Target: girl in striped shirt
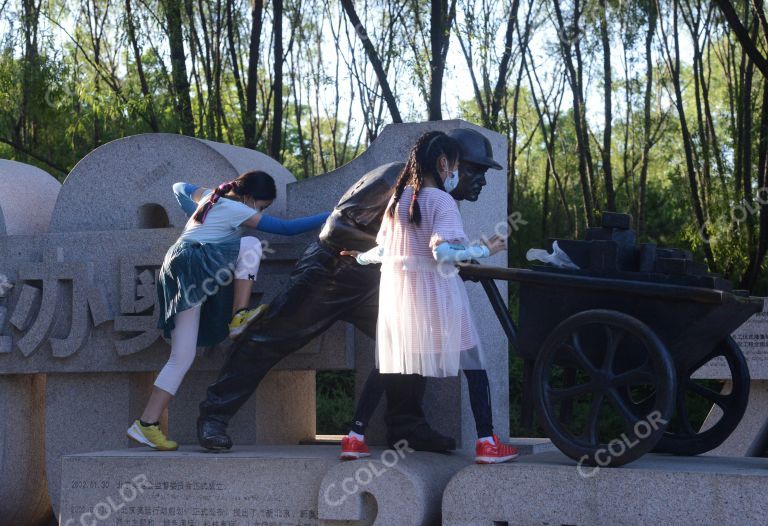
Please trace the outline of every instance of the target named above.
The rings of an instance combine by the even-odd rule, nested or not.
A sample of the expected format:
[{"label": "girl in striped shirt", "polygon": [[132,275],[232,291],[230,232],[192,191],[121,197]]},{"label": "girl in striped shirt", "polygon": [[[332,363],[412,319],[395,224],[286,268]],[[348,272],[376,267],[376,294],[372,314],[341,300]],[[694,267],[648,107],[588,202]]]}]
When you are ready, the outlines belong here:
[{"label": "girl in striped shirt", "polygon": [[[419,137],[396,184],[394,193],[386,209],[377,238],[377,246],[367,252],[341,251],[342,255],[354,256],[360,264],[382,263],[377,327],[376,362],[382,374],[417,374],[436,377],[457,376],[459,368],[463,370],[468,383],[471,404],[477,428],[476,463],[498,463],[517,458],[516,449],[501,442],[493,432],[490,391],[480,340],[473,321],[467,292],[455,266],[457,262],[487,257],[506,248],[505,239],[495,235],[483,244],[471,246],[465,233],[457,204],[449,193],[458,183],[459,144],[443,132],[433,131]],[[358,458],[369,454],[362,435],[352,432],[342,443],[342,459]],[[376,407],[370,401],[360,400],[361,407]]]}]

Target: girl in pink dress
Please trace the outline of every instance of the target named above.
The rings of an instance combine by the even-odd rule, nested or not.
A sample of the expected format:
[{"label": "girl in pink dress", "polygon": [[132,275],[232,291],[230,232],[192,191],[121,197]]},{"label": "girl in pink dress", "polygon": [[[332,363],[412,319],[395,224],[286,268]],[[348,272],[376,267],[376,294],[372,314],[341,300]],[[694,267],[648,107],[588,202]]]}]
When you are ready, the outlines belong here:
[{"label": "girl in pink dress", "polygon": [[[428,132],[418,139],[395,186],[395,191],[387,207],[377,238],[377,246],[367,252],[341,251],[342,255],[354,256],[360,264],[382,263],[377,327],[376,362],[382,374],[416,374],[435,377],[457,376],[459,369],[463,370],[468,382],[470,398],[479,438],[476,445],[476,463],[504,462],[517,457],[517,450],[501,442],[493,432],[489,385],[480,340],[473,321],[467,292],[455,266],[457,262],[487,257],[505,248],[505,240],[497,235],[483,243],[471,247],[464,230],[457,204],[449,194],[458,181],[459,144],[442,132]],[[342,445],[342,458],[358,458],[368,453],[362,436],[350,433]],[[361,399],[360,406],[376,406]]]}]

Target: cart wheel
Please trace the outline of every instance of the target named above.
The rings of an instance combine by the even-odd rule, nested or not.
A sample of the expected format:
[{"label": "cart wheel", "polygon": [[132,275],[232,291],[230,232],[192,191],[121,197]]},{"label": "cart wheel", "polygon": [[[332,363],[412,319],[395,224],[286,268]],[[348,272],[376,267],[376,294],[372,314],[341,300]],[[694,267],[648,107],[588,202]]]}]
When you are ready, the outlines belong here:
[{"label": "cart wheel", "polygon": [[[747,407],[750,385],[750,377],[746,361],[739,347],[731,337],[727,337],[716,346],[711,353],[694,366],[678,375],[677,397],[675,413],[665,432],[654,451],[679,455],[698,455],[716,448],[730,435],[740,422]],[[724,394],[702,385],[704,381],[691,378],[698,369],[712,360],[723,357],[728,365],[732,387],[730,393]],[[723,414],[711,428],[697,432],[690,421],[688,407],[695,399],[703,400],[718,407]]]},{"label": "cart wheel", "polygon": [[[662,436],[673,411],[676,389],[675,368],[668,351],[652,330],[638,319],[620,312],[596,309],[575,314],[559,324],[543,343],[535,362],[533,377],[534,402],[542,426],[553,443],[570,458],[591,466],[619,466],[634,460],[651,450]],[[578,417],[569,422],[564,419],[562,410],[565,400]],[[637,401],[650,400],[646,411],[639,411]],[[573,373],[564,374],[569,369],[576,369],[575,382]]]}]

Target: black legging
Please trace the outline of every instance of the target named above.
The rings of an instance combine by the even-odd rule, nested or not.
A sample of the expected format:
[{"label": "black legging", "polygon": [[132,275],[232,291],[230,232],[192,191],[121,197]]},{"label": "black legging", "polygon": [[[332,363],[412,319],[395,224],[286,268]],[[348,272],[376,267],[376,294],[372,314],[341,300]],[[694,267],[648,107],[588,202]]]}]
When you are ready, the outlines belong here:
[{"label": "black legging", "polygon": [[[472,370],[463,370],[467,380],[469,395],[478,437],[485,437],[493,435],[492,412],[489,381],[486,371],[482,369],[474,369]],[[387,378],[387,382],[396,382],[398,376],[405,380],[416,375],[401,375],[379,374],[378,369],[373,369],[370,374],[361,394],[355,413],[351,430],[360,434],[365,434],[365,430],[380,400],[384,387],[383,378]]]}]

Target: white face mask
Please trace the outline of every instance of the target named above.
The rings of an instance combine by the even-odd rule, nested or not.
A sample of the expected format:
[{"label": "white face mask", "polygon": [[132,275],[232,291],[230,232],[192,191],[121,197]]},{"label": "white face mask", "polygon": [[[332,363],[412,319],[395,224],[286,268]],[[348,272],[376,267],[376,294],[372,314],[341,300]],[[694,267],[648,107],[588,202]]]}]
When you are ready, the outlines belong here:
[{"label": "white face mask", "polygon": [[446,192],[450,192],[455,189],[458,185],[459,177],[458,170],[454,170],[456,171],[451,172],[450,176],[447,177],[443,182]]}]

